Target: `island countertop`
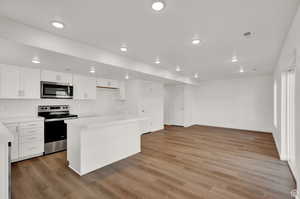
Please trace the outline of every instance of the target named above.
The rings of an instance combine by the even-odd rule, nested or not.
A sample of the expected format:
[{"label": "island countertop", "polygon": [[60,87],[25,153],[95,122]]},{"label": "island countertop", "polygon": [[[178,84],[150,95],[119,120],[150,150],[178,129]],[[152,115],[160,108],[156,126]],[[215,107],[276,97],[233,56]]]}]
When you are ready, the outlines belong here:
[{"label": "island countertop", "polygon": [[119,124],[123,123],[127,123],[129,122],[146,120],[149,118],[143,117],[139,117],[130,115],[124,116],[125,115],[108,116],[104,116],[93,115],[89,116],[79,117],[78,119],[72,120],[67,120],[66,123],[68,124],[77,126],[81,128],[90,128],[101,127]]},{"label": "island countertop", "polygon": [[68,130],[67,154],[67,158],[69,162],[69,167],[74,171],[80,175],[84,175],[88,173],[120,160],[136,154],[141,151],[141,135],[144,131],[142,127],[142,123],[148,120],[145,118],[130,116],[124,116],[120,115],[118,116],[90,116],[80,117],[77,119],[66,121]]}]

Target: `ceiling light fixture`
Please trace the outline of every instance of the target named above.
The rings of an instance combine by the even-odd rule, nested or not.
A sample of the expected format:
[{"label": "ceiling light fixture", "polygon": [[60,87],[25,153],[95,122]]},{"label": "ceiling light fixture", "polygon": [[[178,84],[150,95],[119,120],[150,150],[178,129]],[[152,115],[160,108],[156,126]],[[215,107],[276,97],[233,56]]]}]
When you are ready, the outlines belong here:
[{"label": "ceiling light fixture", "polygon": [[242,73],[244,73],[245,72],[243,68],[244,67],[240,67],[240,68],[239,72]]},{"label": "ceiling light fixture", "polygon": [[192,40],[192,44],[195,45],[199,45],[201,42],[199,38],[195,38]]},{"label": "ceiling light fixture", "polygon": [[129,51],[128,50],[127,46],[128,45],[124,44],[120,47],[120,51],[125,52]]},{"label": "ceiling light fixture", "polygon": [[156,64],[160,64],[161,63],[159,57],[157,57],[154,63]]},{"label": "ceiling light fixture", "polygon": [[52,21],[51,24],[52,26],[58,29],[63,29],[65,27],[64,23],[57,21]]},{"label": "ceiling light fixture", "polygon": [[199,77],[198,73],[195,73],[194,75],[194,79],[195,77],[196,79]]},{"label": "ceiling light fixture", "polygon": [[238,62],[238,59],[236,55],[235,54],[232,58],[232,62],[234,63]]},{"label": "ceiling light fixture", "polygon": [[129,78],[129,74],[126,74],[125,77],[126,80],[130,79]]},{"label": "ceiling light fixture", "polygon": [[35,57],[32,59],[32,63],[39,64],[40,64],[40,62],[39,58]]},{"label": "ceiling light fixture", "polygon": [[162,11],[165,7],[165,3],[161,0],[157,0],[153,1],[152,5],[152,9],[157,12],[158,12]]},{"label": "ceiling light fixture", "polygon": [[97,71],[96,70],[94,66],[91,66],[90,71],[89,72],[93,74]]},{"label": "ceiling light fixture", "polygon": [[180,72],[181,70],[180,66],[177,66],[176,69],[177,72]]}]

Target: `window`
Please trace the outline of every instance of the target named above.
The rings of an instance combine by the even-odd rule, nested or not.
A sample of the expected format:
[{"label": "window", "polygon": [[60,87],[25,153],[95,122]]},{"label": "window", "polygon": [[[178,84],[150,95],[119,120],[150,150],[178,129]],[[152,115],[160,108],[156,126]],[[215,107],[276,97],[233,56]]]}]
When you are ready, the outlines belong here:
[{"label": "window", "polygon": [[277,128],[277,83],[278,82],[274,81],[274,93],[273,91],[274,95],[274,119],[273,123],[275,128]]}]

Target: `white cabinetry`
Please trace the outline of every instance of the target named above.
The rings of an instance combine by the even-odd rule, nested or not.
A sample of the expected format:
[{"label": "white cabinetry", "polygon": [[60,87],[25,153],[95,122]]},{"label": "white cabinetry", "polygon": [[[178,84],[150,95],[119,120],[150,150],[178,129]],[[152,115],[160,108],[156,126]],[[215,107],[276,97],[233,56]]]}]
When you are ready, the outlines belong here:
[{"label": "white cabinetry", "polygon": [[72,84],[73,82],[73,78],[72,74],[68,73],[57,72],[53,71],[46,70],[42,70],[41,75],[41,77],[42,81],[53,82],[63,83],[66,84]]},{"label": "white cabinetry", "polygon": [[5,99],[36,99],[40,98],[40,70],[20,67],[7,65],[0,65],[0,98]]},{"label": "white cabinetry", "polygon": [[42,155],[44,151],[44,122],[42,121],[34,121],[32,122],[10,123],[5,124],[5,125],[13,135],[12,148],[11,147],[12,153],[12,160],[13,162],[22,160]]},{"label": "white cabinetry", "polygon": [[21,98],[30,99],[39,99],[40,97],[40,70],[35,69],[21,68],[20,80],[20,84]]},{"label": "white cabinetry", "polygon": [[126,100],[126,91],[125,82],[121,81],[123,82],[119,82],[119,88],[120,96],[120,100]]},{"label": "white cabinetry", "polygon": [[117,89],[119,89],[120,100],[126,100],[126,93],[125,82],[123,81],[114,80],[108,79],[98,78],[96,82],[96,86],[99,88]]},{"label": "white cabinetry", "polygon": [[164,128],[163,125],[163,85],[159,83],[137,80],[132,80],[127,82],[126,87],[126,101],[129,111],[127,112],[131,115],[136,115],[140,117],[147,118],[147,120],[143,121],[142,124],[144,132],[150,132],[160,130]]},{"label": "white cabinetry", "polygon": [[119,88],[120,86],[118,81],[117,80],[105,79],[104,79],[100,78],[102,79],[97,79],[97,87],[110,88]]},{"label": "white cabinetry", "polygon": [[74,91],[74,99],[85,100],[95,100],[96,98],[96,79],[91,77],[84,76],[78,75],[74,75],[73,79]]},{"label": "white cabinetry", "polygon": [[18,134],[17,129],[18,124],[14,123],[7,125],[6,126],[11,133],[12,133],[13,137],[11,148],[11,158],[13,162],[18,160],[19,158],[19,138]]}]

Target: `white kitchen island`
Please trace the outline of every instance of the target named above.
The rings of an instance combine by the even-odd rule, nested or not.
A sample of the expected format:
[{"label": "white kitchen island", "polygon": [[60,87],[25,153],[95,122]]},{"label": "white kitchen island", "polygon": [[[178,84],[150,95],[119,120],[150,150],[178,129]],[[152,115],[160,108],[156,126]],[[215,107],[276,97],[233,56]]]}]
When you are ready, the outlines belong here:
[{"label": "white kitchen island", "polygon": [[99,117],[95,116],[93,117],[87,117],[66,121],[68,126],[67,145],[67,158],[70,168],[80,175],[84,175],[95,170],[140,152],[141,150],[141,124],[146,118],[123,117],[119,116],[109,117]]}]

